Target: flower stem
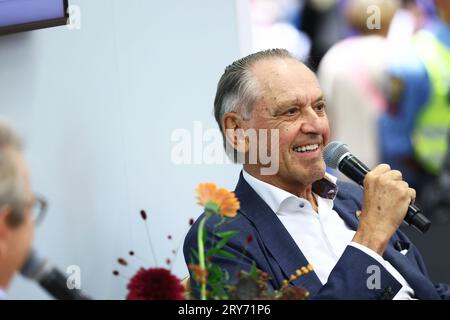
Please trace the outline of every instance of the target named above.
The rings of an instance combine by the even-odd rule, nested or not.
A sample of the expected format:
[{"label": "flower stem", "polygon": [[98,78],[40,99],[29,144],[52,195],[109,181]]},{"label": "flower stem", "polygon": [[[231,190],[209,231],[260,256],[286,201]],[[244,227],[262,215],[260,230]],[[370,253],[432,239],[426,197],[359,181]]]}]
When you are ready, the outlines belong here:
[{"label": "flower stem", "polygon": [[[199,264],[202,271],[206,270],[205,264],[204,245],[203,241],[204,227],[207,217],[205,216],[200,222],[198,231],[197,236],[198,234],[198,248]],[[201,279],[201,283],[200,296],[201,300],[206,300],[206,279]]]}]

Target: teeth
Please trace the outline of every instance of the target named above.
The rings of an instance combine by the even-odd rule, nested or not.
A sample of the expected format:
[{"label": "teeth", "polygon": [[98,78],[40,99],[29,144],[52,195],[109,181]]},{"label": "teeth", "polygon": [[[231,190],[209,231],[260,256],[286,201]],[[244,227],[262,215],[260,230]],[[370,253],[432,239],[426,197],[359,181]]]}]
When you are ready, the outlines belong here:
[{"label": "teeth", "polygon": [[294,148],[294,151],[299,152],[303,152],[312,151],[316,150],[319,146],[318,144],[313,144],[311,145],[301,146]]}]

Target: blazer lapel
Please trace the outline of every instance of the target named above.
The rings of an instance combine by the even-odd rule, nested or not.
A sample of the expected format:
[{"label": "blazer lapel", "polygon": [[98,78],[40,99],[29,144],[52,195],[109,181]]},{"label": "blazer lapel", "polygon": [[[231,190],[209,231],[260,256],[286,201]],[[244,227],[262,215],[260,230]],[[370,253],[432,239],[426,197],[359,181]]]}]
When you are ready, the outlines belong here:
[{"label": "blazer lapel", "polygon": [[337,198],[336,197],[333,203],[334,204],[333,208],[350,228],[353,230],[357,230],[358,226],[358,220],[356,216],[356,211],[361,209],[358,206],[358,204],[351,200],[344,200]]},{"label": "blazer lapel", "polygon": [[[241,200],[241,206],[240,211],[245,216],[253,223],[266,247],[283,272],[285,279],[289,279],[290,276],[296,273],[296,270],[309,264],[307,260],[277,216],[270,208],[248,184],[243,177],[242,172],[235,192],[237,197]],[[297,286],[305,287],[312,294],[318,291],[322,285],[315,272],[310,272],[305,275],[303,275],[293,282]],[[278,279],[281,284],[282,279]]]}]

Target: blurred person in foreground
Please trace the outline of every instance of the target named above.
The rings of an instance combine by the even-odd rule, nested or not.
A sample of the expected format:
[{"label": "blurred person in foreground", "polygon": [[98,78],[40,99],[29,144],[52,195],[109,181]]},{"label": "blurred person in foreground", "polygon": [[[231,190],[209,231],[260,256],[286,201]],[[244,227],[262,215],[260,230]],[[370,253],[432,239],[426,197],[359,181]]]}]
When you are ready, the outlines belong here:
[{"label": "blurred person in foreground", "polygon": [[[214,106],[216,120],[222,132],[227,152],[235,162],[241,162],[243,166],[235,191],[241,205],[235,217],[218,227],[221,218],[217,215],[206,220],[206,251],[217,239],[217,232],[235,230],[240,232],[221,248],[236,257],[218,254],[212,256],[212,262],[228,272],[231,282],[238,282],[237,271],[250,271],[252,264],[268,274],[270,288],[279,289],[286,279],[292,286],[306,288],[310,299],[450,299],[450,286],[443,284],[434,285],[429,277],[422,256],[412,242],[398,229],[404,218],[409,204],[415,199],[415,192],[402,179],[402,175],[385,164],[379,165],[364,178],[364,190],[357,185],[341,181],[326,172],[322,152],[331,135],[322,91],[314,73],[284,49],[272,49],[246,56],[229,65],[219,81]],[[194,224],[186,236],[183,248],[186,262],[195,264],[197,259],[191,251],[197,248],[198,228],[203,214]],[[310,271],[291,279],[291,275],[298,275],[302,268],[311,265]],[[198,285],[191,276],[193,293],[198,295]],[[372,270],[376,270],[376,285],[371,285]],[[256,146],[259,154],[255,160],[250,157]],[[278,137],[266,141],[265,137],[278,132]],[[269,165],[261,154],[272,156]]]},{"label": "blurred person in foreground", "polygon": [[[413,37],[411,45],[405,48],[405,53],[399,56],[388,69],[389,80],[391,87],[387,112],[381,117],[379,130],[382,155],[382,161],[403,172],[406,181],[417,190],[420,205],[426,206],[430,196],[425,190],[433,186],[442,169],[442,166],[449,143],[447,134],[450,128],[450,0],[434,0],[438,15]],[[440,190],[432,190],[433,193]]]},{"label": "blurred person in foreground", "polygon": [[[345,15],[348,23],[357,34],[334,45],[327,53],[319,66],[318,77],[328,105],[328,115],[332,128],[332,139],[344,141],[354,153],[371,168],[380,162],[378,136],[378,118],[386,109],[387,104],[385,96],[387,78],[385,73],[393,50],[392,45],[387,37],[392,20],[399,6],[399,2],[394,0],[348,0],[345,9]],[[371,18],[369,13],[372,6],[378,7],[380,11],[380,26],[372,26],[368,22]]]},{"label": "blurred person in foreground", "polygon": [[0,118],[0,299],[5,299],[7,290],[15,274],[22,266],[29,252],[34,234],[33,208],[37,200],[34,197],[31,191],[29,174],[25,160],[21,151],[21,144],[17,135],[8,123],[4,120]]}]

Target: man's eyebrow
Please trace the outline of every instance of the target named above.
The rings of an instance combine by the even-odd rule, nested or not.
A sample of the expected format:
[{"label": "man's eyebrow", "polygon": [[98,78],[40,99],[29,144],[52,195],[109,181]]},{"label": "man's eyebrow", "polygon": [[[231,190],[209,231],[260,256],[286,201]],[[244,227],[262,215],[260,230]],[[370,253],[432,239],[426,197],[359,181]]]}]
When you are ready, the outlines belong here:
[{"label": "man's eyebrow", "polygon": [[288,100],[279,101],[277,102],[273,111],[276,113],[284,112],[286,109],[298,104],[298,100],[296,99],[286,99]]},{"label": "man's eyebrow", "polygon": [[298,104],[298,99],[286,99],[288,100],[283,100],[278,102],[276,106],[280,108],[287,107]]},{"label": "man's eyebrow", "polygon": [[[305,105],[297,98],[293,99],[288,99],[277,103],[277,109],[281,109],[295,105]],[[316,104],[316,103],[325,101],[325,98],[323,94],[313,100],[312,104]]]},{"label": "man's eyebrow", "polygon": [[320,102],[325,101],[325,98],[323,94],[321,95],[316,99],[315,100],[313,103],[314,104]]}]

